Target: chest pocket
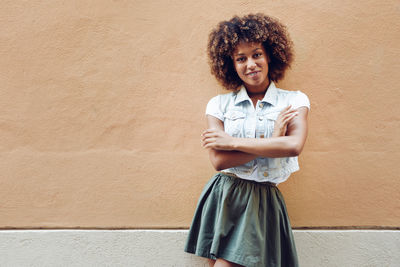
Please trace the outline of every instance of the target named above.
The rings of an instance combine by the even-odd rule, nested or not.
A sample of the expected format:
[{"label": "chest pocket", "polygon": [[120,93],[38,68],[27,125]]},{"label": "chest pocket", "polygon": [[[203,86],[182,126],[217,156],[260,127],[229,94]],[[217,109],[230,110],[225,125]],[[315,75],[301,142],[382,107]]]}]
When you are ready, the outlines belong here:
[{"label": "chest pocket", "polygon": [[243,132],[244,124],[246,116],[244,112],[236,110],[228,110],[224,115],[224,128],[225,132],[234,137],[240,137]]}]

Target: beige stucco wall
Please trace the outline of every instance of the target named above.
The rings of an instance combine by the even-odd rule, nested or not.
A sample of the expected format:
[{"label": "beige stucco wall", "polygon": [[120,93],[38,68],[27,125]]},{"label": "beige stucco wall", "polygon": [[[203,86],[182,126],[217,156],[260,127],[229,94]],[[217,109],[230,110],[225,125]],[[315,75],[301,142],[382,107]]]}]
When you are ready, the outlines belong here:
[{"label": "beige stucco wall", "polygon": [[208,33],[216,23],[233,15],[260,11],[276,16],[287,25],[296,47],[296,60],[286,79],[279,84],[281,88],[304,91],[310,97],[309,138],[300,159],[301,170],[280,186],[285,196],[293,227],[400,227],[400,139],[399,71],[400,7],[397,1],[290,1],[100,1],[2,1],[0,12],[0,228],[187,228],[190,224],[199,193],[214,171],[208,161],[207,153],[200,146],[199,136],[205,126],[204,109],[209,98],[223,91],[209,73],[205,51]]}]

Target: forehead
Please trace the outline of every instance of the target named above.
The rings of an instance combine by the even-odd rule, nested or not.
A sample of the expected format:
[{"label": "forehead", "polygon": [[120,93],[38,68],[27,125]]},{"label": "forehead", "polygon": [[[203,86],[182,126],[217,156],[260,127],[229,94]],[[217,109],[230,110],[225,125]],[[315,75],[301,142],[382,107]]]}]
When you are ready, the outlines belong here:
[{"label": "forehead", "polygon": [[236,47],[234,51],[234,55],[237,54],[244,54],[252,52],[257,49],[261,49],[264,50],[262,43],[246,42],[240,42]]}]

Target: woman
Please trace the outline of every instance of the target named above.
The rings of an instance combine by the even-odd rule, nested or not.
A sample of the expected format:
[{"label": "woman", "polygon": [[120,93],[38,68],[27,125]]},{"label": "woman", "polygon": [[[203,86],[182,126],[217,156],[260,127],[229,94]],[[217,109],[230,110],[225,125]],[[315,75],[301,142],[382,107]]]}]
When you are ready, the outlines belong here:
[{"label": "woman", "polygon": [[287,180],[291,173],[299,169],[297,156],[301,153],[307,136],[307,117],[310,104],[307,96],[299,91],[288,91],[277,88],[274,82],[282,79],[293,58],[292,45],[284,26],[274,18],[261,14],[251,14],[243,17],[234,16],[231,20],[221,22],[211,33],[209,37],[208,52],[212,73],[223,86],[233,92],[216,96],[209,101],[206,109],[208,128],[202,135],[203,147],[208,149],[210,160],[215,169],[219,172],[205,185],[199,200],[184,251],[208,258],[210,266],[298,266],[297,254],[291,227],[283,197],[276,185]]}]

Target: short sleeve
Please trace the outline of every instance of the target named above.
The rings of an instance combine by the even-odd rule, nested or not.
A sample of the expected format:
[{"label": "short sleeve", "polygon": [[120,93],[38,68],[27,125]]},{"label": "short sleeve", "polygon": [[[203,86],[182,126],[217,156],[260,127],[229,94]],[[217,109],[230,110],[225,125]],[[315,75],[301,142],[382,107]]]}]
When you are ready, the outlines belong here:
[{"label": "short sleeve", "polygon": [[206,115],[211,115],[217,118],[222,121],[224,121],[224,117],[220,107],[220,97],[219,95],[210,99],[210,100],[207,105],[206,110]]},{"label": "short sleeve", "polygon": [[307,96],[307,95],[300,91],[297,91],[297,93],[292,103],[292,107],[295,109],[305,106],[306,107],[309,109],[310,109],[310,102],[308,97]]}]

